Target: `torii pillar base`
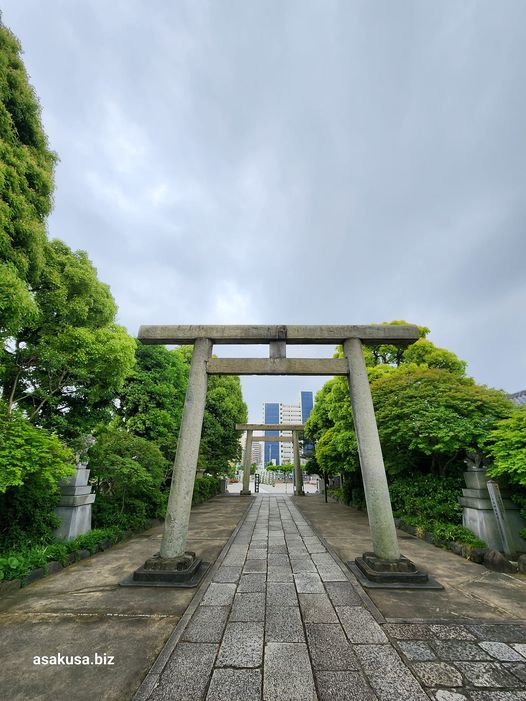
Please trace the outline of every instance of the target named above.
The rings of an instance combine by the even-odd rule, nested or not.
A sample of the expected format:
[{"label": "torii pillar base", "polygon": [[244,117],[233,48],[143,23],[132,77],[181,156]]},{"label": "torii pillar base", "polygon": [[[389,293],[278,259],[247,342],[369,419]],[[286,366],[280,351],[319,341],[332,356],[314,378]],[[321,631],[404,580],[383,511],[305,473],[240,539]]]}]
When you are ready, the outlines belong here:
[{"label": "torii pillar base", "polygon": [[348,562],[348,566],[364,587],[369,588],[423,589],[444,589],[441,585],[424,571],[418,569],[412,561],[402,555],[396,560],[385,560],[378,557],[373,552],[365,552],[362,557],[355,558],[354,563]]},{"label": "torii pillar base", "polygon": [[251,491],[249,490],[243,490],[240,492],[240,496],[249,496],[251,495]]},{"label": "torii pillar base", "polygon": [[202,580],[211,563],[204,562],[193,552],[186,552],[182,556],[174,558],[162,558],[158,552],[147,560],[144,565],[136,570],[128,577],[119,584],[122,586],[164,587],[185,588],[196,587]]}]

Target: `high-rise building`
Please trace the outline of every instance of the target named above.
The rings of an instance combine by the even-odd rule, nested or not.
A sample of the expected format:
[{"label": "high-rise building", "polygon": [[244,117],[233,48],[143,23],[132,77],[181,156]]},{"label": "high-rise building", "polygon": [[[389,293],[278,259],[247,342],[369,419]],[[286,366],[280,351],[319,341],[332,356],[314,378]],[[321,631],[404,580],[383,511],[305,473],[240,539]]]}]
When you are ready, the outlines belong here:
[{"label": "high-rise building", "polygon": [[[264,423],[269,424],[269,423],[282,424],[292,423],[296,424],[305,422],[309,417],[313,407],[313,392],[309,391],[302,391],[300,394],[300,401],[298,405],[294,405],[279,403],[265,403],[263,409]],[[294,460],[293,443],[266,442],[264,449],[264,464],[267,465],[272,460],[276,465],[293,464]],[[275,435],[292,436],[291,432],[287,431],[265,431],[265,435]]]}]

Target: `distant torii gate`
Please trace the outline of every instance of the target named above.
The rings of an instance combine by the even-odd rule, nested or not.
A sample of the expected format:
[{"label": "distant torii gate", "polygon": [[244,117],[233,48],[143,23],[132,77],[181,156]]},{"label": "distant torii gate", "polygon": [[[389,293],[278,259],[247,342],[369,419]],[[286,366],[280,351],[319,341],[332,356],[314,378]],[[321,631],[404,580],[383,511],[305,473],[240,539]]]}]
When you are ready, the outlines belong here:
[{"label": "distant torii gate", "polygon": [[[253,439],[257,442],[293,442],[295,477],[295,496],[304,496],[298,433],[304,432],[304,424],[236,424],[236,430],[245,431],[247,435],[246,442],[245,457],[243,465],[243,487],[241,493],[242,496],[251,494],[249,486],[251,462],[251,451]],[[293,436],[253,436],[253,431],[263,431],[261,430],[291,431]]]},{"label": "distant torii gate", "polygon": [[[348,377],[349,387],[370,528],[374,551],[356,560],[359,567],[372,581],[383,582],[392,577],[400,581],[421,582],[428,576],[416,571],[414,564],[400,555],[384,466],[362,345],[407,345],[419,339],[419,328],[408,325],[327,326],[141,326],[138,339],[145,344],[177,345],[194,344],[192,358],[160,553],[151,558],[133,575],[134,583],[170,583],[185,577],[194,583],[201,562],[194,554],[185,552],[188,528],[206,397],[208,375],[344,375]],[[265,344],[269,346],[269,358],[211,358],[213,344]],[[343,345],[344,358],[318,359],[286,358],[286,345]]]}]

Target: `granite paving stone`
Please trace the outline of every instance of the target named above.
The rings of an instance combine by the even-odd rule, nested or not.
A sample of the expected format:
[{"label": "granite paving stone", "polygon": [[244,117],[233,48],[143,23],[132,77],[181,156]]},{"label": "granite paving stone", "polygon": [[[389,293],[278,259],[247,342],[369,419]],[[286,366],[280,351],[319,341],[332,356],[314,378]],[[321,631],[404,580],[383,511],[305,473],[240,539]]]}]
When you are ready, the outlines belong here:
[{"label": "granite paving stone", "polygon": [[388,641],[384,633],[379,625],[374,619],[370,612],[363,608],[359,607],[347,607],[344,606],[335,608],[347,636],[352,643],[361,644],[388,643]]},{"label": "granite paving stone", "polygon": [[397,645],[400,651],[411,661],[428,661],[436,659],[436,655],[429,645],[424,641],[398,641]]},{"label": "granite paving stone", "polygon": [[432,687],[436,686],[457,687],[462,685],[462,677],[458,670],[453,665],[443,662],[417,662],[412,665],[412,669],[416,676],[425,686]]},{"label": "granite paving stone", "polygon": [[470,691],[470,696],[472,701],[526,701],[526,691],[498,691],[494,690],[488,691],[480,691]]},{"label": "granite paving stone", "polygon": [[526,663],[508,663],[504,662],[503,666],[506,670],[510,672],[520,680],[526,683]]},{"label": "granite paving stone", "polygon": [[431,640],[439,636],[435,636],[432,632],[429,625],[421,624],[399,624],[389,623],[384,626],[384,630],[386,634],[395,639],[402,640]]},{"label": "granite paving stone", "polygon": [[271,606],[266,610],[265,633],[265,638],[266,642],[278,642],[303,643],[306,641],[300,614],[299,607],[279,607]]},{"label": "granite paving stone", "polygon": [[452,624],[430,624],[428,627],[432,636],[438,639],[445,640],[449,639],[475,641],[476,637],[464,626]]},{"label": "granite paving stone", "polygon": [[206,701],[260,701],[262,684],[261,671],[258,669],[216,669],[213,674],[208,693],[206,697]]},{"label": "granite paving stone", "polygon": [[491,656],[475,643],[467,641],[447,640],[438,640],[431,643],[432,647],[440,658],[447,661],[491,660]]},{"label": "granite paving stone", "polygon": [[267,558],[267,550],[266,548],[264,549],[250,549],[247,554],[247,560],[266,560]]},{"label": "granite paving stone", "polygon": [[290,561],[293,573],[309,572],[313,573],[317,573],[317,569],[314,563],[308,556],[303,558],[291,558]]},{"label": "granite paving stone", "polygon": [[242,566],[222,566],[214,573],[212,581],[220,583],[237,583],[241,575]]},{"label": "granite paving stone", "polygon": [[275,543],[271,543],[268,547],[268,551],[269,555],[280,554],[286,554],[287,552],[287,547],[285,544]]},{"label": "granite paving stone", "polygon": [[516,624],[470,624],[467,628],[481,640],[506,642],[513,643],[526,643],[526,625]]},{"label": "granite paving stone", "polygon": [[283,566],[289,566],[290,563],[288,554],[283,553],[269,553],[268,558],[268,565]]},{"label": "granite paving stone", "polygon": [[436,701],[468,701],[468,697],[465,695],[456,691],[439,689],[437,690],[429,690],[432,694],[432,698]]},{"label": "granite paving stone", "polygon": [[351,606],[362,605],[362,600],[350,582],[347,580],[343,582],[329,582],[325,583],[325,587],[330,598],[334,606]]},{"label": "granite paving stone", "polygon": [[525,660],[523,656],[517,651],[513,649],[507,644],[502,642],[487,641],[479,642],[479,646],[495,659],[505,662],[524,662]]},{"label": "granite paving stone", "polygon": [[166,666],[159,684],[150,697],[154,701],[170,701],[174,699],[190,699],[198,701],[204,698],[205,691],[208,684],[217,650],[218,645],[180,642]]},{"label": "granite paving stone", "polygon": [[257,559],[246,560],[243,570],[243,574],[252,573],[262,573],[266,572],[267,568],[267,563],[266,559],[255,560]]},{"label": "granite paving stone", "polygon": [[295,587],[293,583],[279,582],[267,582],[267,606],[298,606],[298,599]]},{"label": "granite paving stone", "polygon": [[496,662],[467,662],[461,661],[454,664],[462,673],[470,684],[476,687],[499,687],[510,688],[519,687],[520,683],[516,676],[513,675],[500,664]]},{"label": "granite paving stone", "polygon": [[201,605],[204,606],[222,606],[229,605],[232,603],[236,589],[236,583],[216,583],[212,582],[209,586],[203,598]]},{"label": "granite paving stone", "polygon": [[374,701],[378,698],[371,689],[362,673],[355,671],[334,671],[324,672],[320,671],[315,673],[320,701]]},{"label": "granite paving stone", "polygon": [[322,581],[317,573],[304,572],[302,573],[294,574],[294,580],[298,593],[324,593],[324,589]]},{"label": "granite paving stone", "polygon": [[265,644],[265,653],[263,683],[263,701],[317,701],[312,671],[306,644],[298,643],[270,643]]},{"label": "granite paving stone", "polygon": [[526,644],[518,643],[513,643],[512,642],[511,647],[524,657],[526,661]]},{"label": "granite paving stone", "polygon": [[340,623],[335,610],[326,593],[320,594],[299,594],[299,601],[302,613],[303,619],[305,623]]},{"label": "granite paving stone", "polygon": [[306,624],[307,641],[313,665],[315,669],[320,670],[332,671],[343,670],[356,670],[360,668],[356,657],[340,625],[336,624],[317,624]]},{"label": "granite paving stone", "polygon": [[264,621],[265,617],[265,593],[261,592],[251,592],[249,593],[238,593],[235,595],[229,621]]},{"label": "granite paving stone", "polygon": [[347,578],[343,572],[337,567],[329,569],[325,569],[318,565],[318,573],[320,577],[324,583],[329,582],[343,582],[347,581]]},{"label": "granite paving stone", "polygon": [[225,631],[217,659],[216,666],[221,667],[253,668],[261,666],[263,653],[264,627],[263,622],[229,622],[226,627]]},{"label": "granite paving stone", "polygon": [[281,566],[269,565],[267,575],[267,582],[294,582],[292,571],[290,566]]},{"label": "granite paving stone", "polygon": [[182,639],[191,642],[199,642],[220,643],[230,610],[229,606],[199,606],[196,610],[189,624],[185,630]]},{"label": "granite paving stone", "polygon": [[266,586],[266,573],[257,573],[253,574],[246,574],[242,575],[238,585],[237,591],[238,593],[249,592],[265,592]]}]

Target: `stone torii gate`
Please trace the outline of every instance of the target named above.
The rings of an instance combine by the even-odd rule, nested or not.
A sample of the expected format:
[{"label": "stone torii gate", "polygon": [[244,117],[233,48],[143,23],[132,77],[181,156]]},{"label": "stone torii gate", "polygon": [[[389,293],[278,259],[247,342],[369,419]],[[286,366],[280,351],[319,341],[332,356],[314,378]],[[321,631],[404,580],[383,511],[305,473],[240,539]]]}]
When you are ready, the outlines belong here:
[{"label": "stone torii gate", "polygon": [[[206,397],[208,375],[347,375],[374,553],[366,553],[355,561],[361,572],[372,581],[381,582],[394,578],[404,582],[423,582],[428,577],[400,554],[392,512],[386,476],[362,346],[385,344],[404,346],[419,339],[418,327],[409,325],[255,326],[141,326],[138,339],[145,344],[177,345],[194,344],[186,395],[160,552],[151,558],[133,574],[133,584],[173,585],[179,580],[185,580],[180,586],[195,585],[202,565],[196,554],[186,552],[186,542]],[[320,359],[286,358],[286,345],[307,345],[311,344],[332,345],[342,344],[345,358]],[[211,358],[213,346],[220,344],[265,344],[269,346],[269,358]]]},{"label": "stone torii gate", "polygon": [[[293,442],[295,477],[295,496],[304,496],[298,433],[304,432],[304,424],[236,424],[235,430],[246,431],[247,435],[245,454],[245,459],[243,465],[243,488],[240,494],[243,496],[251,494],[249,487],[251,460],[251,452],[253,437],[258,442]],[[292,431],[292,436],[253,436],[254,431],[264,431],[263,430]]]}]

